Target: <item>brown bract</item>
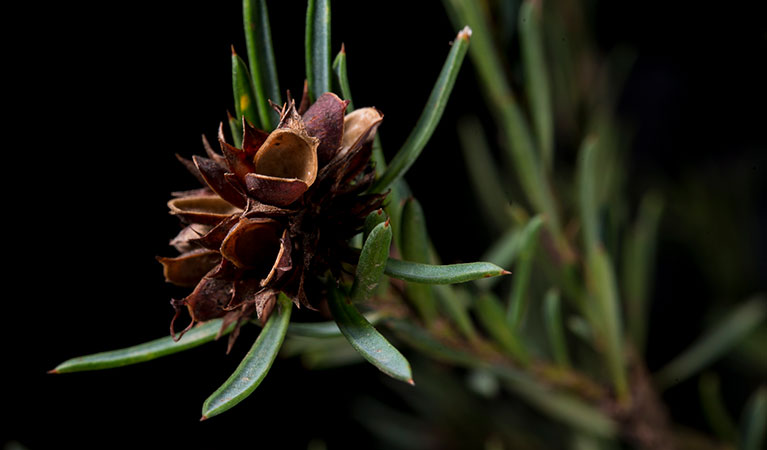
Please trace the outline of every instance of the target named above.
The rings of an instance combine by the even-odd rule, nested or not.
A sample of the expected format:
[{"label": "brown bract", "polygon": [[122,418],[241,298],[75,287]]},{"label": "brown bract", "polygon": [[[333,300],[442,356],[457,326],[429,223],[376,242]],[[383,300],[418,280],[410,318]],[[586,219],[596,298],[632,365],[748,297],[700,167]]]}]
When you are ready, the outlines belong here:
[{"label": "brown bract", "polygon": [[348,240],[361,230],[365,216],[382,205],[385,196],[365,193],[375,176],[370,163],[372,141],[383,116],[374,108],[363,108],[346,115],[348,102],[331,93],[325,93],[309,106],[300,114],[292,100],[281,108],[279,125],[270,133],[257,129],[243,119],[242,149],[227,144],[221,126],[218,137],[221,153],[215,152],[203,136],[206,157],[178,158],[203,185],[202,189],[176,193],[167,205],[186,227],[170,242],[180,253],[179,257],[159,257],[167,282],[194,289],[187,297],[170,301],[176,311],[170,332],[176,339],[175,322],[185,309],[192,319],[184,332],[198,322],[224,317],[224,328],[237,323],[229,343],[236,337],[240,324],[254,316],[264,321],[273,310],[279,291],[289,295],[297,305],[312,308],[323,299],[323,288],[318,279],[330,273],[338,277],[342,270],[342,261],[349,262]]}]

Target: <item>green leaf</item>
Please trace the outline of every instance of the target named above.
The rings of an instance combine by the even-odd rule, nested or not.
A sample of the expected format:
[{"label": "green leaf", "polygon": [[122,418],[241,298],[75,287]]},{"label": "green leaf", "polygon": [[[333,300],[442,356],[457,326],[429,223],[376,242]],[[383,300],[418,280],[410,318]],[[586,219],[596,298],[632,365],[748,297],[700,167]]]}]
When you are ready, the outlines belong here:
[{"label": "green leaf", "polygon": [[578,187],[578,197],[580,214],[583,230],[584,242],[587,249],[594,248],[600,240],[599,218],[599,207],[596,189],[597,178],[600,176],[597,170],[597,140],[595,136],[587,136],[584,140],[579,151],[577,167]]},{"label": "green leaf", "polygon": [[266,0],[243,0],[243,18],[249,65],[255,91],[256,105],[262,129],[269,130],[276,127],[278,118],[273,112],[268,102],[270,100],[277,104],[282,103],[278,80],[270,28],[269,18]]},{"label": "green leaf", "polygon": [[492,108],[493,115],[505,139],[504,149],[513,162],[521,186],[532,205],[547,217],[547,227],[553,234],[556,246],[565,260],[573,259],[572,251],[562,233],[559,214],[550,185],[539,159],[532,133],[518,101],[508,82],[505,69],[498,50],[493,41],[492,28],[488,23],[481,3],[473,0],[443,0],[454,25],[468,24],[475,32],[470,54],[487,102]]},{"label": "green leaf", "polygon": [[521,250],[517,267],[508,304],[507,315],[507,319],[512,328],[516,330],[520,328],[526,308],[526,292],[531,276],[533,260],[537,246],[538,238],[538,233],[542,219],[539,215],[530,220],[530,222],[536,221],[531,225],[528,223],[525,228],[527,232],[524,236],[525,243]]},{"label": "green leaf", "polygon": [[496,371],[498,375],[509,381],[506,385],[511,391],[545,414],[575,429],[582,430],[594,435],[606,438],[614,438],[618,433],[618,425],[598,408],[594,407],[572,395],[555,391],[534,381],[526,374],[510,376],[509,371]]},{"label": "green leaf", "polygon": [[[98,353],[70,359],[58,365],[51,373],[63,373],[106,369],[134,364],[152,360],[167,355],[187,350],[214,340],[222,327],[222,319],[214,319],[194,327],[187,332],[177,343],[169,336],[157,339],[146,343],[117,350]],[[224,335],[230,333],[234,327],[234,323],[221,333]]]},{"label": "green leaf", "polygon": [[532,122],[535,129],[543,166],[550,171],[553,163],[553,140],[554,136],[553,115],[549,82],[549,75],[544,52],[542,28],[541,24],[542,8],[541,2],[537,0],[525,0],[520,8],[519,17],[519,23],[522,63],[525,77],[525,88],[530,105]]},{"label": "green leaf", "polygon": [[707,332],[686,350],[658,371],[654,377],[659,389],[666,389],[685,380],[694,374],[703,369],[727,352],[761,324],[767,316],[767,302],[763,296],[758,296],[739,305],[719,323]]},{"label": "green leaf", "polygon": [[305,52],[306,72],[308,83],[310,100],[314,101],[323,93],[331,91],[331,23],[330,0],[309,0],[307,9],[305,37]]},{"label": "green leaf", "polygon": [[735,424],[726,407],[721,392],[719,378],[714,372],[706,372],[699,378],[699,391],[701,403],[701,409],[711,428],[719,439],[725,442],[733,442],[737,434]]},{"label": "green leaf", "polygon": [[[522,251],[530,245],[533,240],[537,239],[538,232],[543,223],[543,216],[536,216],[531,219],[521,228],[514,228],[508,231],[491,246],[483,255],[482,259],[493,263],[503,267],[509,267],[515,262]],[[482,290],[489,290],[500,280],[498,277],[479,281],[476,283]]]},{"label": "green leaf", "polygon": [[237,120],[238,119],[228,113],[228,123],[230,131],[232,137],[233,145],[238,148],[241,148],[242,144],[242,137],[243,133],[242,126],[242,122]]},{"label": "green leaf", "polygon": [[[295,336],[317,338],[325,339],[330,338],[341,337],[342,334],[335,321],[326,321],[324,322],[307,322],[291,323],[288,328],[287,333],[291,337]],[[383,316],[378,313],[371,313],[365,315],[366,320],[372,324],[378,323]]]},{"label": "green leaf", "polygon": [[472,31],[467,27],[458,33],[441,72],[419,119],[411,133],[401,148],[392,160],[384,173],[371,188],[371,192],[383,192],[406,172],[418,157],[434,131],[443,113],[469,45],[469,39]]},{"label": "green leaf", "polygon": [[293,303],[284,293],[280,293],[277,300],[277,307],[271,315],[254,344],[234,372],[221,387],[216,390],[204,403],[202,409],[202,420],[221,414],[249,396],[258,386],[267,374],[281,347],[289,324]]},{"label": "green leaf", "polygon": [[234,47],[232,47],[232,82],[237,123],[241,123],[243,115],[251,124],[260,124],[259,116],[256,110],[256,101],[252,79],[245,63],[235,52]]},{"label": "green leaf", "polygon": [[[384,206],[384,210],[388,217],[393,228],[399,230],[401,227],[402,208],[406,199],[411,196],[411,191],[404,179],[401,178],[392,184],[391,191],[388,196],[389,201]],[[396,233],[394,240],[396,248],[401,250],[401,238],[400,233]]]},{"label": "green leaf", "polygon": [[[352,96],[348,79],[347,70],[347,59],[345,49],[342,43],[342,48],[336,57],[333,63],[332,68],[336,76],[336,80],[342,97],[350,102],[347,108],[347,114],[354,110],[352,100]],[[377,133],[373,141],[372,160],[374,162],[376,174],[380,177],[386,169],[386,163],[379,134]]]},{"label": "green leaf", "polygon": [[480,296],[475,303],[475,310],[479,319],[487,331],[500,346],[518,362],[525,366],[529,362],[529,358],[523,345],[508,322],[504,319],[505,313],[503,307],[496,297],[490,291]]},{"label": "green leaf", "polygon": [[387,216],[381,208],[377,210],[372,212],[366,217],[363,228],[363,242],[366,240],[374,228],[378,225],[387,221]]},{"label": "green leaf", "polygon": [[384,273],[388,276],[406,281],[430,284],[448,284],[461,283],[478,279],[508,274],[509,272],[491,263],[483,262],[466,263],[447,265],[435,265],[416,263],[389,258]]},{"label": "green leaf", "polygon": [[623,270],[622,277],[627,314],[626,315],[628,332],[636,348],[643,354],[645,345],[648,320],[648,305],[653,283],[652,277],[657,234],[663,208],[663,201],[658,193],[652,192],[643,196],[636,222],[626,238],[623,254]]},{"label": "green leaf", "polygon": [[467,312],[465,303],[459,295],[458,292],[468,296],[465,291],[456,291],[457,286],[443,285],[433,285],[433,288],[445,312],[463,335],[469,340],[473,340],[478,336],[473,323]]},{"label": "green leaf", "polygon": [[[416,199],[412,197],[405,201],[402,212],[401,233],[401,240],[402,246],[400,250],[404,260],[419,263],[428,263],[432,260],[429,245],[430,241],[422,208]],[[407,283],[406,288],[406,295],[413,303],[421,318],[428,326],[437,318],[438,314],[434,293],[429,285],[418,283]]]},{"label": "green leaf", "polygon": [[482,207],[482,210],[496,230],[501,231],[508,229],[511,222],[509,210],[510,205],[499,176],[497,168],[498,164],[494,159],[486,142],[484,130],[476,117],[469,117],[460,121],[457,129],[463,155],[474,190],[475,195]]},{"label": "green leaf", "polygon": [[756,450],[763,449],[765,437],[765,430],[767,430],[767,387],[762,386],[750,397],[744,409],[741,420],[740,429],[740,438],[739,449],[744,450]]},{"label": "green leaf", "polygon": [[597,318],[599,322],[595,328],[600,331],[605,343],[605,358],[619,401],[623,402],[628,401],[628,386],[624,355],[623,333],[620,319],[619,304],[616,282],[612,264],[603,246],[599,245],[595,248],[587,250],[586,265],[587,282],[591,289],[595,301],[594,305],[598,311]]},{"label": "green leaf", "polygon": [[351,292],[351,298],[354,303],[362,302],[370,298],[375,291],[382,277],[389,253],[392,237],[392,231],[388,221],[375,226],[365,241],[359,258],[356,270],[356,274]]},{"label": "green leaf", "polygon": [[347,114],[354,110],[349,82],[347,73],[346,62],[346,55],[345,48],[342,43],[341,49],[333,62],[332,67],[334,73],[335,73],[338,86],[342,98],[349,101],[347,108]]},{"label": "green leaf", "polygon": [[331,313],[339,328],[349,342],[364,358],[383,372],[396,379],[413,384],[412,375],[410,365],[403,355],[376,330],[355,307],[350,299],[346,297],[339,289],[331,286],[328,301]]},{"label": "green leaf", "polygon": [[469,367],[486,367],[487,365],[473,354],[467,351],[449,347],[435,338],[433,334],[418,326],[413,321],[394,319],[389,319],[384,322],[397,336],[400,339],[413,348],[437,360]]},{"label": "green leaf", "polygon": [[567,348],[562,317],[560,296],[558,290],[552,288],[545,294],[543,305],[543,317],[549,343],[554,359],[558,365],[566,368],[570,368],[570,360]]},{"label": "green leaf", "polygon": [[540,383],[526,372],[507,365],[492,365],[479,359],[470,352],[449,347],[422,328],[408,321],[390,319],[385,322],[398,337],[417,350],[438,360],[467,367],[485,369],[503,380],[508,388],[535,407],[552,417],[578,429],[585,430],[596,435],[609,438],[616,437],[618,430],[618,425],[598,409],[570,395],[556,391]]}]

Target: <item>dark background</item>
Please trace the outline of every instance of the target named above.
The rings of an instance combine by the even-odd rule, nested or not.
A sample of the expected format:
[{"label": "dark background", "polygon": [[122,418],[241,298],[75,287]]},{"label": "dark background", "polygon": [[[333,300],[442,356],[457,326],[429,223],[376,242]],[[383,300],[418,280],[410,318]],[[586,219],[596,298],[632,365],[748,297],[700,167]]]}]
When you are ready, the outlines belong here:
[{"label": "dark background", "polygon": [[[6,19],[20,18],[22,25],[9,44],[14,63],[5,69],[14,77],[9,94],[21,101],[10,109],[6,171],[25,175],[6,179],[11,211],[6,213],[6,257],[13,270],[5,275],[3,436],[32,448],[138,448],[148,447],[221,448],[240,443],[280,442],[284,448],[304,448],[311,438],[324,438],[333,449],[344,445],[365,449],[372,438],[353,417],[352,400],[364,394],[387,396],[377,371],[369,365],[315,372],[304,371],[297,360],[278,360],[266,380],[251,397],[224,415],[198,425],[201,404],[229,375],[256,335],[246,328],[231,356],[225,356],[223,341],[150,363],[110,371],[53,376],[44,373],[69,357],[140,343],[166,334],[171,311],[167,300],[181,293],[165,283],[155,256],[172,254],[167,242],[179,227],[164,205],[170,192],[196,186],[173,156],[201,154],[200,134],[212,136],[231,105],[230,44],[244,55],[239,2],[197,4],[175,1],[95,4],[39,4]],[[671,194],[661,242],[649,354],[649,368],[657,368],[695,339],[711,303],[729,304],[766,287],[765,130],[767,32],[764,5],[636,2],[598,2],[594,30],[604,52],[621,43],[637,49],[638,59],[628,78],[618,113],[636,127],[629,163],[634,200],[649,185],[660,185]],[[345,42],[355,105],[376,105],[387,116],[380,130],[387,154],[392,155],[416,121],[455,34],[439,1],[353,2],[333,2],[333,53]],[[456,143],[455,122],[466,113],[488,117],[469,64],[462,71],[440,127],[407,177],[425,209],[434,240],[447,262],[477,259],[492,238],[482,231]],[[297,93],[303,82],[304,2],[269,2],[281,87]],[[697,222],[687,215],[686,198],[675,188],[688,183],[724,206]],[[702,426],[693,406],[672,406],[673,418],[687,425]],[[725,257],[731,274],[723,282],[706,262]],[[667,399],[677,405],[694,398],[695,385],[670,393]],[[732,388],[732,406],[739,409],[754,380]],[[711,242],[711,250],[700,250],[701,242]]]}]

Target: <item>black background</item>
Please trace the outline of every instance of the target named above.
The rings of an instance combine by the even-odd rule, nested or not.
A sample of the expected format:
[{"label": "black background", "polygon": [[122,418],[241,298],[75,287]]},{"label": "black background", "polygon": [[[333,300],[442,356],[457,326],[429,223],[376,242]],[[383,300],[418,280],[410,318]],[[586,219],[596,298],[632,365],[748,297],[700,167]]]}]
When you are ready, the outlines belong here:
[{"label": "black background", "polygon": [[[280,442],[282,448],[304,448],[311,438],[324,438],[331,447],[366,448],[371,437],[354,420],[350,403],[363,392],[386,395],[377,371],[370,365],[316,372],[304,371],[297,360],[279,360],[255,394],[223,416],[198,424],[201,402],[230,375],[256,334],[246,329],[231,356],[224,355],[225,343],[216,343],[147,364],[96,373],[48,375],[44,372],[69,357],[141,343],[165,334],[171,314],[168,299],[181,293],[165,283],[154,256],[172,254],[167,242],[179,227],[164,205],[170,192],[196,186],[173,156],[201,154],[200,134],[212,136],[231,104],[230,44],[244,55],[239,2],[197,4],[171,1],[89,4],[35,4],[36,10],[9,12],[7,20],[20,19],[22,25],[7,43],[12,62],[6,69],[15,82],[5,86],[18,105],[7,105],[6,146],[6,258],[12,269],[5,274],[3,436],[34,448],[133,448],[154,447],[215,448]],[[655,180],[670,185],[692,168],[716,171],[731,165],[746,164],[759,183],[729,194],[745,198],[749,210],[743,232],[765,231],[765,129],[767,35],[764,6],[633,2],[599,2],[594,30],[604,51],[621,42],[639,51],[618,111],[638,127],[630,159],[634,196]],[[333,53],[345,42],[355,105],[376,105],[387,116],[380,130],[387,153],[391,156],[416,121],[455,35],[439,1],[339,2],[333,2]],[[475,260],[492,238],[481,231],[456,142],[455,121],[466,113],[488,118],[470,66],[463,68],[440,127],[407,177],[424,206],[436,244],[447,261]],[[657,368],[693,339],[699,330],[685,328],[691,304],[694,319],[703,314],[709,293],[694,252],[675,241],[661,248],[653,318],[658,338],[650,343],[650,366]],[[299,92],[303,81],[304,2],[269,3],[281,87]],[[755,232],[752,259],[745,263],[757,273],[730,295],[741,296],[765,287],[765,238]],[[697,426],[699,418],[682,407],[672,411],[679,420]]]}]

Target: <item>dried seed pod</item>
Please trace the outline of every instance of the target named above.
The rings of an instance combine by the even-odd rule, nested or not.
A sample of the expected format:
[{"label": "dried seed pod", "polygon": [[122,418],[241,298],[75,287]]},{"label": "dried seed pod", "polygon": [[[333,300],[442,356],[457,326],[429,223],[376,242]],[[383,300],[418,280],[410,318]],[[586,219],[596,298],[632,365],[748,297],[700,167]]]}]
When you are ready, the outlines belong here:
[{"label": "dried seed pod", "polygon": [[223,127],[219,127],[220,156],[204,141],[207,158],[195,156],[192,161],[179,158],[206,187],[180,193],[168,203],[171,212],[189,225],[173,240],[182,255],[172,258],[158,258],[163,265],[166,280],[195,288],[188,297],[170,302],[177,311],[171,327],[182,310],[186,309],[194,322],[223,317],[225,326],[242,323],[254,315],[265,321],[274,307],[277,294],[281,291],[290,296],[296,304],[314,309],[311,302],[318,300],[313,290],[318,276],[342,271],[342,261],[349,255],[348,240],[360,230],[368,213],[381,207],[385,196],[365,194],[374,174],[370,166],[371,144],[383,116],[374,108],[363,108],[344,116],[348,103],[330,92],[320,96],[314,104],[302,106],[302,117],[291,100],[279,110],[281,117],[278,127],[269,134],[243,121],[242,149],[225,142]]}]

